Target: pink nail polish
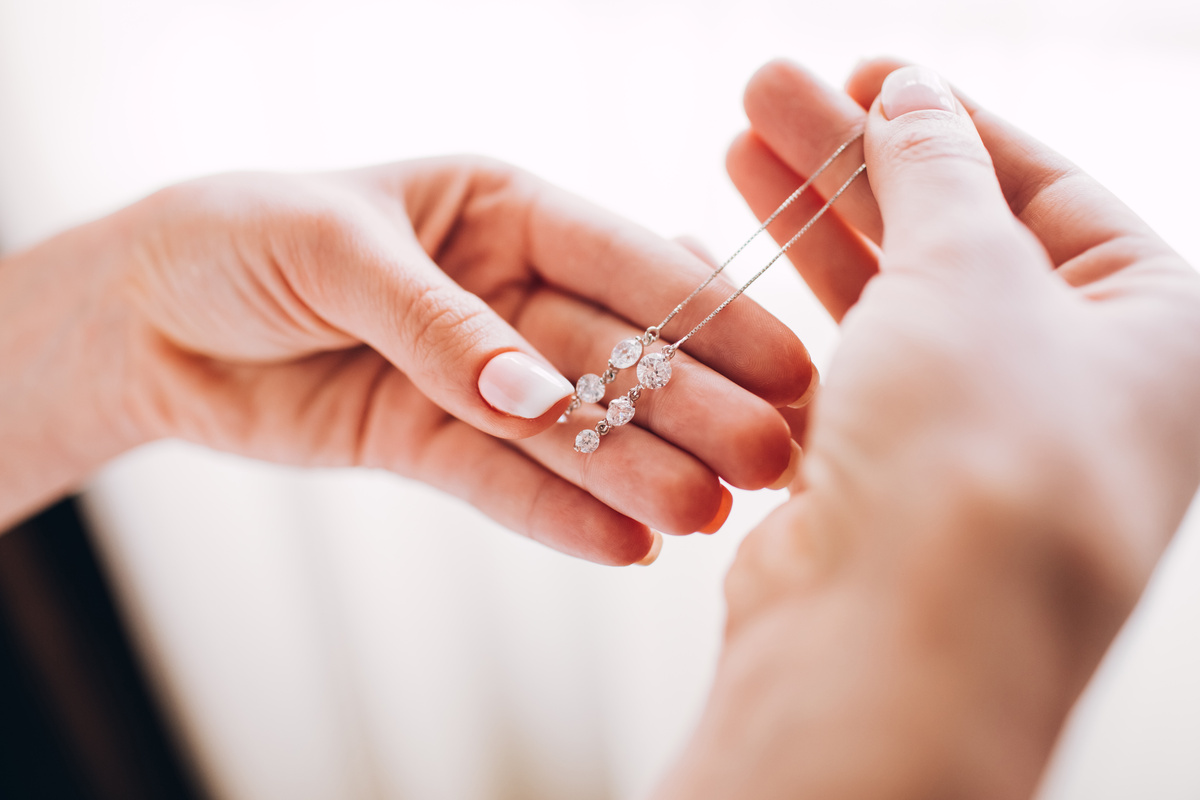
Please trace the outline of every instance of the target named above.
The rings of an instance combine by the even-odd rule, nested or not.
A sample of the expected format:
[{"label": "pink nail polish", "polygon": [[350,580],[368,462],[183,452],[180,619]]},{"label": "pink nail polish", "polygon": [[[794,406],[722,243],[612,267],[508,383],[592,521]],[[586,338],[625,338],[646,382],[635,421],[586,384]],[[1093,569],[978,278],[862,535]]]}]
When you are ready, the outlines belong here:
[{"label": "pink nail polish", "polygon": [[914,111],[936,110],[953,112],[957,110],[957,105],[950,87],[938,73],[926,67],[913,65],[900,68],[889,74],[882,85],[880,96],[884,115],[890,120]]},{"label": "pink nail polish", "polygon": [[478,382],[479,391],[485,402],[497,410],[515,417],[534,419],[544,414],[557,403],[572,394],[574,388],[564,377],[540,361],[520,352],[513,351],[499,354],[491,359],[482,370]]}]

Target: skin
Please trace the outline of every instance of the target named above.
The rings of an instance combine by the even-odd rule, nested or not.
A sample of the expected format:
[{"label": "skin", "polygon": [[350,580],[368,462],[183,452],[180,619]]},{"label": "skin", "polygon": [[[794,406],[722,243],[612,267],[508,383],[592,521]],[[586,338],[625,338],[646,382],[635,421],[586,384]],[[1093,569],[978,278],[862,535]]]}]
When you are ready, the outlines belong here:
[{"label": "skin", "polygon": [[[366,464],[417,477],[466,498],[502,522],[568,552],[611,564],[638,560],[653,544],[647,525],[678,531],[700,528],[722,503],[717,475],[739,486],[762,486],[786,471],[789,424],[808,452],[792,498],[748,536],[727,579],[728,637],[710,701],[693,739],[658,791],[656,798],[1028,798],[1066,714],[1141,592],[1200,480],[1200,278],[1123,205],[1055,154],[961,96],[951,110],[884,114],[878,94],[895,61],[862,65],[841,92],[783,61],[761,69],[745,94],[751,130],[730,148],[729,173],[761,217],[854,130],[867,132],[846,160],[865,157],[870,173],[792,253],[793,262],[843,328],[843,342],[812,412],[774,409],[806,393],[813,374],[800,343],[751,303],[738,301],[689,348],[676,391],[651,396],[635,427],[585,460],[569,451],[575,429],[501,416],[481,402],[472,382],[494,353],[528,348],[572,376],[602,363],[612,342],[652,323],[708,271],[695,256],[505,166],[457,159],[310,177],[230,176],[178,187],[1,263],[0,525],[74,485],[107,458],[145,441],[170,435],[289,464]],[[795,227],[816,208],[801,203],[780,227]],[[699,392],[721,403],[706,408],[685,401]],[[827,195],[840,179],[835,170],[816,187]],[[627,291],[635,279],[653,294]]]},{"label": "skin", "polygon": [[[567,399],[534,421],[507,416],[485,403],[475,381],[493,355],[516,349],[548,362],[569,378],[602,370],[613,344],[655,323],[711,271],[697,255],[509,166],[479,159],[454,158],[402,163],[343,173],[298,176],[228,175],[172,187],[117,213],[0,261],[0,454],[0,529],[77,485],[104,462],[139,444],[169,436],[285,464],[376,467],[418,479],[470,502],[505,526],[573,555],[607,564],[629,564],[645,557],[657,540],[651,529],[681,534],[717,526],[729,492],[719,483],[759,489],[783,475],[792,455],[788,428],[775,408],[803,396],[814,376],[806,351],[792,332],[749,300],[728,309],[675,358],[672,386],[646,395],[632,424],[615,432],[589,457],[572,451],[574,435],[601,417],[596,407],[579,409],[570,425],[554,425]],[[730,292],[729,284],[718,280],[682,314],[673,327],[684,332]],[[711,405],[688,402],[699,395],[715,399]]]},{"label": "skin", "polygon": [[[751,128],[729,149],[728,172],[760,217],[854,131],[864,127],[869,184],[858,182],[830,224],[799,247],[792,261],[842,326],[843,340],[807,421],[806,457],[795,495],[746,538],[725,584],[729,610],[725,646],[709,704],[691,742],[655,798],[1025,798],[1031,795],[1066,715],[1139,596],[1200,481],[1200,278],[1126,207],[1065,160],[961,95],[955,109],[884,115],[880,85],[901,63],[883,59],[859,67],[842,92],[787,61],[768,64],[751,80],[744,97]],[[845,173],[833,170],[819,188],[827,194]]]}]

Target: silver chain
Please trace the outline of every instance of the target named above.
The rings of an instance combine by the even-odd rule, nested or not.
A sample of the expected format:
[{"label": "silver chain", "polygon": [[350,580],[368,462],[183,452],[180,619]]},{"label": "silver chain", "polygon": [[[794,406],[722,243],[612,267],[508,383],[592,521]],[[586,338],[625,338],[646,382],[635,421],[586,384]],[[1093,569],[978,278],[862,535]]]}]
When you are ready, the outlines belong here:
[{"label": "silver chain", "polygon": [[675,342],[673,346],[677,348],[690,338],[729,305],[733,301],[743,293],[777,261],[799,239],[824,215],[833,204],[866,169],[866,163],[859,166],[841,186],[792,238],[788,240],[772,258],[757,272],[727,298],[705,318],[686,334]]},{"label": "silver chain", "polygon": [[[657,325],[647,329],[645,336],[653,330],[655,339],[659,332],[689,303],[734,261],[774,220],[806,191],[833,163],[845,150],[862,137],[864,133],[860,132],[841,145],[790,195],[781,203],[773,213],[766,218],[750,237],[746,240],[698,286]],[[780,253],[787,249],[786,245]]]},{"label": "silver chain", "polygon": [[685,307],[716,279],[734,259],[786,209],[805,192],[824,171],[849,147],[864,135],[860,132],[841,145],[790,195],[779,206],[737,250],[719,266],[657,325],[649,327],[639,336],[624,340],[616,345],[603,375],[588,374],[580,378],[577,388],[560,420],[564,421],[584,403],[580,395],[585,394],[591,402],[602,399],[605,387],[614,380],[620,370],[637,364],[638,383],[624,395],[610,402],[605,418],[592,429],[581,430],[575,441],[575,449],[582,453],[592,453],[598,448],[601,437],[631,420],[644,390],[663,388],[671,378],[671,361],[679,348],[741,295],[795,244],[819,220],[866,169],[866,163],[860,164],[820,208],[778,251],[770,260],[681,338],[673,343],[664,345],[658,353],[643,355],[645,348],[659,339],[661,330]]}]

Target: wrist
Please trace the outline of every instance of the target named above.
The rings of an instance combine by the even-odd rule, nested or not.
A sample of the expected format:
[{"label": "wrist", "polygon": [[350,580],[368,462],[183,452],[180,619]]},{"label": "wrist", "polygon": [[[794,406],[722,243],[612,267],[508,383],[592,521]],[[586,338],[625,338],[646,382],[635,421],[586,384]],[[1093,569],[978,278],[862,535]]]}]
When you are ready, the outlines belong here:
[{"label": "wrist", "polygon": [[130,412],[134,384],[131,366],[132,319],[122,283],[132,221],[128,210],[64,233],[0,262],[0,362],[3,366],[0,411],[0,530],[72,489],[106,461],[148,439]]}]

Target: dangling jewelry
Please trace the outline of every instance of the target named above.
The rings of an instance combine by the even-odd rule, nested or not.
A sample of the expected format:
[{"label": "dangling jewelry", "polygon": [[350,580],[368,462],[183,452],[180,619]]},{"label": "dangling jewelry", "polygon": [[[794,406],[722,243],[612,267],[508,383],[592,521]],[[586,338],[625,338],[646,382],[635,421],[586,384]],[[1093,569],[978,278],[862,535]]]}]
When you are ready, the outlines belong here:
[{"label": "dangling jewelry", "polygon": [[761,233],[787,208],[807,190],[812,184],[845,150],[862,136],[861,132],[837,148],[816,171],[777,208],[742,245],[720,265],[658,324],[648,328],[639,336],[621,340],[613,349],[605,371],[600,374],[585,374],[576,382],[576,390],[559,422],[566,422],[571,414],[584,403],[599,403],[603,398],[608,384],[615,380],[620,371],[636,364],[638,383],[624,395],[609,401],[606,416],[592,429],[584,429],[576,436],[574,450],[588,455],[598,449],[602,436],[632,420],[639,400],[644,390],[655,390],[666,386],[672,376],[671,361],[680,346],[693,336],[743,293],[822,217],[834,203],[866,169],[865,163],[861,164],[830,197],[824,204],[778,251],[769,261],[680,339],[654,353],[644,353],[645,349],[659,338],[663,328],[704,289]]}]

